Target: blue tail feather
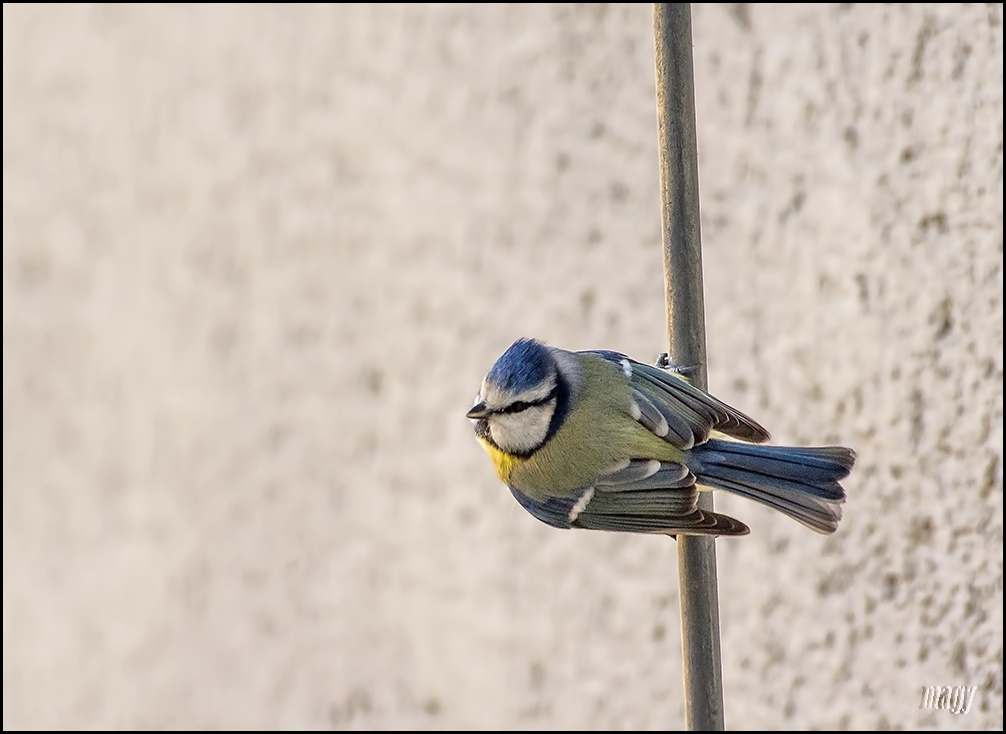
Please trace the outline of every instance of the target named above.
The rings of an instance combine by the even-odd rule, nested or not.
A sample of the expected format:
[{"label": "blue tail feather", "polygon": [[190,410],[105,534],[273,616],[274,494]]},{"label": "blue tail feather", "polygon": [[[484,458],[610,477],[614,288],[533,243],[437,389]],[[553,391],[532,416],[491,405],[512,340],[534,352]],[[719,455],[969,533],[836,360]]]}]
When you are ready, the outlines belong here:
[{"label": "blue tail feather", "polygon": [[732,492],[769,506],[822,533],[834,532],[842,515],[840,505],[845,499],[845,493],[838,481],[847,477],[855,461],[855,452],[843,447],[786,447],[759,445],[713,439],[693,449],[688,465],[700,485]]}]

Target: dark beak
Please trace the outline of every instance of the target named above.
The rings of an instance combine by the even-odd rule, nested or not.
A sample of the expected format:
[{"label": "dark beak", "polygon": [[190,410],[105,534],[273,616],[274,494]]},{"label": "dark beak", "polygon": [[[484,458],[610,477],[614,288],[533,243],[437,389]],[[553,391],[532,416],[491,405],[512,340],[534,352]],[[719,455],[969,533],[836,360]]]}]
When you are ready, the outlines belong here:
[{"label": "dark beak", "polygon": [[486,405],[484,401],[480,401],[469,410],[466,414],[467,417],[474,420],[487,418],[492,412]]}]

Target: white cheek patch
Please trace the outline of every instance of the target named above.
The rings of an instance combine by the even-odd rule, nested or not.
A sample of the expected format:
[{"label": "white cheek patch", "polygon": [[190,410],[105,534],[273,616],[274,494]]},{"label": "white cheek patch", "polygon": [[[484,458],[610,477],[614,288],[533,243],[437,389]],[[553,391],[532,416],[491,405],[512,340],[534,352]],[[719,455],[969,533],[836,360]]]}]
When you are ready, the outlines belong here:
[{"label": "white cheek patch", "polygon": [[489,428],[493,440],[499,448],[508,453],[521,454],[532,452],[540,447],[548,433],[555,408],[555,402],[539,406],[532,407],[518,413],[493,415],[489,421]]}]

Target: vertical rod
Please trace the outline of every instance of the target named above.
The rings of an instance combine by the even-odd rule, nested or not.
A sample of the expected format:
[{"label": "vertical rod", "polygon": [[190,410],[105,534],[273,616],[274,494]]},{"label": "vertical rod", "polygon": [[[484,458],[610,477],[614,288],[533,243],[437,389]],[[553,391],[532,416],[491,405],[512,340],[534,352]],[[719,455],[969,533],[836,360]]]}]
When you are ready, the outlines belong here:
[{"label": "vertical rod", "polygon": [[[696,139],[690,3],[654,3],[654,19],[660,184],[669,356],[670,364],[692,368],[687,374],[692,383],[705,390],[707,384]],[[690,730],[724,730],[715,544],[713,537],[678,536],[678,554],[686,727]],[[711,492],[700,492],[699,507],[710,511],[713,505]]]}]

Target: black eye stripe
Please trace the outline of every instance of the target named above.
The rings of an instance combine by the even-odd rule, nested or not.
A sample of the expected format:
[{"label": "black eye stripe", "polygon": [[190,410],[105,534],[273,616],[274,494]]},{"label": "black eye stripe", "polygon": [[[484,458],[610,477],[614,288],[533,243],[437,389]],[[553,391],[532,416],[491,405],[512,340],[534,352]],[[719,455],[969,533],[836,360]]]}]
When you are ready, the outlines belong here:
[{"label": "black eye stripe", "polygon": [[518,401],[510,404],[502,408],[492,411],[497,414],[511,414],[521,412],[530,408],[546,404],[555,398],[557,393],[557,388],[553,388],[546,396],[538,400],[528,402],[524,401]]}]

